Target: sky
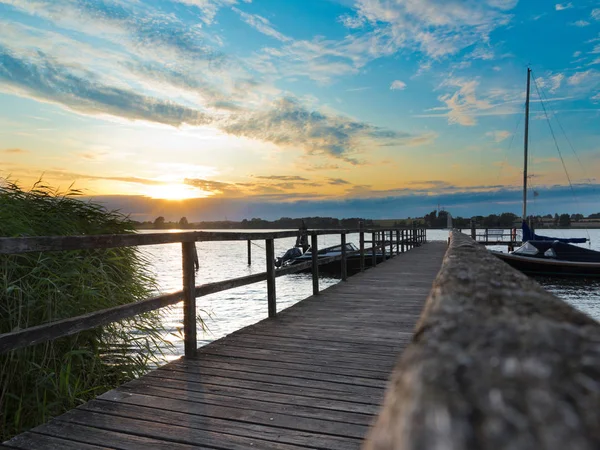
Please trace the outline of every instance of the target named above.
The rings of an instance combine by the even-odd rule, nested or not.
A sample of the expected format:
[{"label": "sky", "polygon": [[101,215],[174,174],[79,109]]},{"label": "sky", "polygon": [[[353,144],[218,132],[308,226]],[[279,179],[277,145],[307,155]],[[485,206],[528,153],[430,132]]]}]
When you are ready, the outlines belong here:
[{"label": "sky", "polygon": [[600,211],[600,195],[595,175],[600,169],[600,4],[594,0],[562,2],[543,0],[0,0],[0,182],[15,182],[27,189],[38,180],[65,191],[71,186],[142,221],[164,214],[168,220],[211,220],[315,216],[397,218],[421,216],[439,207],[464,217],[509,211],[520,214],[522,197],[524,108],[527,66],[532,68],[529,175],[529,212],[535,214]]}]

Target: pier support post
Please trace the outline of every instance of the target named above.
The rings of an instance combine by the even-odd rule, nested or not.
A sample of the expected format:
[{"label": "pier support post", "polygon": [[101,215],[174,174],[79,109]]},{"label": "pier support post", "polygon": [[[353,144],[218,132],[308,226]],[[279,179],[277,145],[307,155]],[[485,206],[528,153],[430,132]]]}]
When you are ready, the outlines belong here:
[{"label": "pier support post", "polygon": [[375,267],[377,263],[376,258],[376,240],[377,234],[378,233],[374,232],[372,234],[372,267]]},{"label": "pier support post", "polygon": [[251,265],[251,240],[247,240],[247,257],[248,265]]},{"label": "pier support post", "polygon": [[196,355],[197,347],[196,313],[195,279],[194,260],[195,246],[195,242],[182,242],[182,260],[183,282],[183,311],[184,351],[185,357],[193,357]]},{"label": "pier support post", "polygon": [[268,314],[268,318],[273,318],[277,315],[276,298],[275,265],[274,248],[274,239],[266,239],[266,261],[267,283]]},{"label": "pier support post", "polygon": [[365,258],[364,233],[362,223],[361,221],[360,228],[359,236],[360,254],[360,271],[364,273],[365,267]]},{"label": "pier support post", "polygon": [[403,229],[400,231],[401,235],[401,250],[403,254],[405,251],[405,230]]},{"label": "pier support post", "polygon": [[319,278],[318,255],[318,234],[311,234],[311,244],[312,266],[312,277],[313,291],[313,295],[319,295],[319,283],[318,276]]},{"label": "pier support post", "polygon": [[346,281],[347,279],[347,262],[346,241],[346,233],[341,233],[341,257],[342,255],[341,264],[341,277],[342,281]]}]

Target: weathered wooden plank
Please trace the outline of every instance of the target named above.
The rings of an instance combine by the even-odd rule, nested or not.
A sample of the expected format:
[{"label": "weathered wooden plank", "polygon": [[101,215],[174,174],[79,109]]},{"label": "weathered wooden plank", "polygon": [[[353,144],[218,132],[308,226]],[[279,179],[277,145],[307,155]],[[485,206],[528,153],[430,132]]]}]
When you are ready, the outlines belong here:
[{"label": "weathered wooden plank", "polygon": [[284,414],[268,411],[244,409],[235,406],[195,402],[173,397],[161,397],[125,390],[113,390],[100,396],[99,399],[119,403],[160,408],[165,410],[181,412],[191,415],[197,415],[273,427],[277,429],[289,429],[314,433],[320,433],[332,436],[347,437],[358,439],[363,439],[368,429],[366,426],[354,424],[350,425],[342,422],[310,418],[289,414]]},{"label": "weathered wooden plank", "polygon": [[258,437],[263,440],[310,447],[315,446],[315,442],[323,448],[335,450],[348,450],[357,448],[358,442],[356,438],[331,436],[326,434],[288,429],[283,430],[276,427],[247,422],[210,417],[194,414],[191,410],[183,408],[183,412],[175,411],[159,408],[154,405],[143,406],[121,402],[117,403],[103,400],[93,400],[80,407],[80,410],[92,411],[98,413],[109,414],[116,417],[128,417],[170,425],[174,423],[187,428],[221,433],[226,429],[228,434],[253,438]]},{"label": "weathered wooden plank", "polygon": [[113,448],[102,445],[98,445],[88,444],[81,442],[74,441],[68,438],[64,438],[46,435],[38,433],[25,432],[17,436],[10,441],[10,446],[0,446],[0,448],[20,449],[29,450],[33,449],[56,450],[107,450]]},{"label": "weathered wooden plank", "polygon": [[119,416],[114,416],[93,411],[89,411],[85,414],[81,414],[77,411],[70,411],[60,417],[57,422],[80,425],[110,432],[122,433],[132,436],[139,434],[145,438],[155,440],[149,447],[154,448],[157,444],[165,448],[172,444],[176,448],[182,444],[188,446],[206,448],[225,448],[233,450],[246,450],[252,447],[268,450],[297,450],[302,448],[295,445],[263,440],[258,436],[251,437],[232,434],[226,429],[217,431],[205,430],[200,430],[176,423],[164,424],[155,421]]},{"label": "weathered wooden plank", "polygon": [[[293,377],[283,377],[276,373],[271,375],[248,372],[204,368],[199,372],[171,370],[164,369],[150,372],[145,379],[150,379],[154,377],[184,381],[191,383],[198,383],[200,388],[206,385],[229,387],[237,389],[244,389],[249,392],[259,391],[296,395],[302,397],[312,397],[349,402],[369,404],[379,404],[379,397],[383,395],[384,385],[376,388],[371,386],[357,385],[329,381],[328,377],[324,376],[322,380],[318,380]],[[244,392],[231,391],[233,396],[243,396]],[[340,405],[341,408],[348,409],[348,405]]]},{"label": "weathered wooden plank", "polygon": [[395,449],[422,450],[434,448],[519,450],[532,449],[558,450],[563,449],[592,450],[600,447],[600,324],[542,289],[536,282],[511,268],[463,234],[453,232],[449,249],[416,331],[413,343],[407,348],[394,372],[383,410],[365,448],[381,450]]},{"label": "weathered wooden plank", "polygon": [[[285,369],[296,372],[306,378],[312,378],[321,374],[326,375],[346,375],[374,381],[382,380],[387,381],[390,372],[386,373],[381,371],[366,371],[361,368],[343,368],[333,365],[328,365],[324,366],[320,365],[306,364],[306,361],[294,363],[285,362],[276,360],[270,361],[239,357],[232,357],[206,354],[202,354],[201,358],[182,362],[181,364],[199,362],[197,363],[210,362],[229,364],[240,367],[241,369],[246,366],[248,371],[252,371],[256,367],[264,368],[264,370],[276,370]],[[179,364],[178,361],[170,364]]]},{"label": "weathered wooden plank", "polygon": [[[168,389],[205,394],[205,398],[217,399],[211,396],[220,396],[252,400],[258,398],[264,402],[271,402],[288,405],[301,406],[353,413],[367,414],[371,416],[377,412],[379,403],[383,400],[384,390],[379,390],[373,394],[357,392],[353,393],[336,390],[329,390],[321,389],[319,393],[307,383],[303,386],[262,383],[254,381],[226,381],[222,378],[208,376],[200,378],[188,375],[178,376],[178,371],[170,374],[154,374],[143,379],[144,386],[168,387]],[[369,418],[367,423],[371,423]]]},{"label": "weathered wooden plank", "polygon": [[210,394],[194,391],[190,389],[182,390],[163,385],[151,384],[151,380],[144,378],[125,384],[120,388],[126,391],[149,395],[160,398],[168,398],[192,401],[197,404],[225,406],[254,411],[261,411],[275,415],[279,414],[338,422],[345,424],[368,426],[372,421],[372,415],[368,413],[343,411],[322,407],[326,403],[325,399],[320,403],[321,407],[300,405],[300,400],[294,404],[289,403],[285,397],[276,398],[275,394],[267,396],[263,395],[259,398],[249,399],[216,394]]}]

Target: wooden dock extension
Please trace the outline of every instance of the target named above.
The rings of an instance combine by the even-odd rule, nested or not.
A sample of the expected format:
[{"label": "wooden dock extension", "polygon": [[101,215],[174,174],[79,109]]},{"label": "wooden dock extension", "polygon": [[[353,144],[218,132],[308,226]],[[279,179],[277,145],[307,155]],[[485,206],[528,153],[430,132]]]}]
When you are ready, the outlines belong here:
[{"label": "wooden dock extension", "polygon": [[386,263],[350,278],[307,299],[269,319],[241,330],[201,348],[193,358],[183,358],[151,372],[5,443],[9,448],[82,449],[116,448],[121,449],[175,449],[200,448],[223,449],[358,449],[379,410],[387,381],[399,354],[409,342],[434,279],[440,268],[446,248],[446,243],[430,243],[397,255]]}]

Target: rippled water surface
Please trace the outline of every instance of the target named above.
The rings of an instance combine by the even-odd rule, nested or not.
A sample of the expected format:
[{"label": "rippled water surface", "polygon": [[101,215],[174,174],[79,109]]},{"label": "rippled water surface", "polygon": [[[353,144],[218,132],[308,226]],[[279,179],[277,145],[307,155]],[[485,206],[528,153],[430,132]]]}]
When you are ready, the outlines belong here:
[{"label": "rippled water surface", "polygon": [[[542,277],[534,278],[546,289],[597,320],[600,321],[600,279],[566,278]],[[535,230],[537,234],[562,238],[584,237],[590,239],[589,243],[578,245],[584,248],[589,248],[600,251],[600,230],[561,229],[555,230],[544,229],[540,230]],[[427,236],[428,240],[440,240],[447,241],[448,237],[448,231],[442,230],[427,230]],[[495,247],[491,246],[488,248],[506,252],[508,247],[504,246]],[[509,233],[509,229],[504,232]]]}]

